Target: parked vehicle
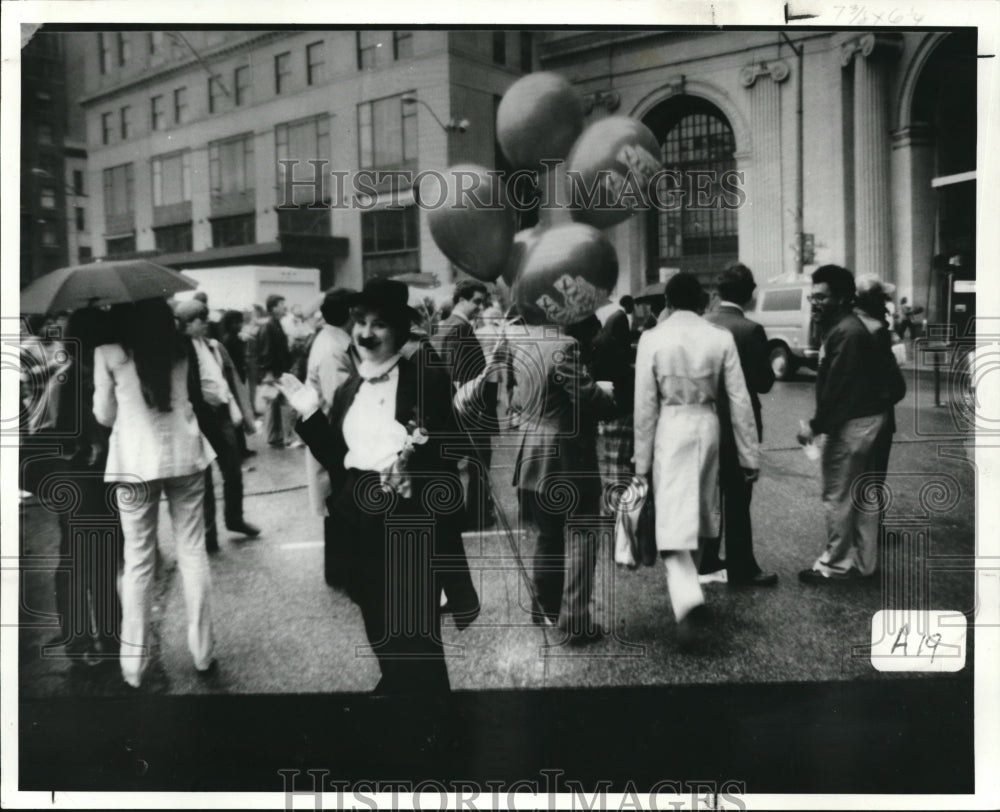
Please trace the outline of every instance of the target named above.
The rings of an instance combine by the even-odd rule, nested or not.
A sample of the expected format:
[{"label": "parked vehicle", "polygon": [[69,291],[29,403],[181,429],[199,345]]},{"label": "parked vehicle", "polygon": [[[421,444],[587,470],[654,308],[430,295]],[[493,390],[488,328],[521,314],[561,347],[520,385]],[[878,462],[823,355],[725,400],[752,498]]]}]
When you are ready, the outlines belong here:
[{"label": "parked vehicle", "polygon": [[[263,306],[269,294],[278,294],[284,296],[289,307],[297,304],[305,310],[315,305],[320,295],[320,271],[315,268],[295,268],[279,266],[260,266],[247,265],[188,270],[183,270],[184,274],[198,282],[198,290],[208,294],[209,307],[214,310],[248,310],[255,304]],[[176,295],[178,301],[194,296],[194,291],[187,291]]]},{"label": "parked vehicle", "polygon": [[772,368],[777,380],[789,380],[801,365],[815,370],[818,364],[819,338],[817,329],[812,320],[810,303],[808,298],[812,283],[805,280],[785,283],[774,283],[759,286],[756,291],[756,300],[753,312],[747,315],[763,326],[768,340]]}]

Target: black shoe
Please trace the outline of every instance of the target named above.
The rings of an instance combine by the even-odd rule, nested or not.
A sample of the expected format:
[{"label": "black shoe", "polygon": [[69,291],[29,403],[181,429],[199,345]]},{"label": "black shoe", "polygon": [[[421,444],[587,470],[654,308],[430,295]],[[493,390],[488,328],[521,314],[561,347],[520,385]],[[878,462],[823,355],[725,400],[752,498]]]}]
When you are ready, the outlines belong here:
[{"label": "black shoe", "polygon": [[778,582],[778,575],[775,573],[769,573],[759,572],[756,575],[744,578],[735,578],[730,576],[727,584],[731,587],[769,587],[776,586]]},{"label": "black shoe", "polygon": [[861,575],[859,571],[853,568],[845,573],[833,573],[827,574],[822,571],[811,568],[800,571],[798,577],[801,582],[812,585],[826,585],[834,583],[845,583],[856,582],[866,580],[866,577]]},{"label": "black shoe", "polygon": [[242,455],[243,459],[247,459],[257,455],[257,450],[247,449]]},{"label": "black shoe", "polygon": [[472,598],[462,601],[447,601],[441,608],[441,614],[453,614],[456,628],[461,631],[467,628],[477,619],[481,611],[481,606],[477,597],[473,596]]},{"label": "black shoe", "polygon": [[601,639],[603,635],[602,630],[592,623],[585,628],[578,631],[569,633],[566,641],[569,646],[576,647],[584,646],[597,641]]},{"label": "black shoe", "polygon": [[530,612],[532,621],[535,625],[543,627],[556,627],[558,620],[559,612],[547,612],[537,602],[533,601],[532,608]]},{"label": "black shoe", "polygon": [[705,604],[699,604],[689,611],[677,624],[677,638],[679,646],[682,651],[693,651],[699,648],[706,638],[706,631],[711,619],[711,612]]},{"label": "black shoe", "polygon": [[261,531],[259,528],[243,520],[242,522],[231,525],[227,525],[227,529],[232,532],[241,534],[250,538],[254,538],[260,535]]},{"label": "black shoe", "polygon": [[215,677],[218,673],[218,660],[214,658],[206,669],[196,669],[198,677],[204,679],[209,679]]},{"label": "black shoe", "polygon": [[217,553],[220,549],[218,542],[217,535],[215,534],[206,534],[206,551],[209,553]]}]

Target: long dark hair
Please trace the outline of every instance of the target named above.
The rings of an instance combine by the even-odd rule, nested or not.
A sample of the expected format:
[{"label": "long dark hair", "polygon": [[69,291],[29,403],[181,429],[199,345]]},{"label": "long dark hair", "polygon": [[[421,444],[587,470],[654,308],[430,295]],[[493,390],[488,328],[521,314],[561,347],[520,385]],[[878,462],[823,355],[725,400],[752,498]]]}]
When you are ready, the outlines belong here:
[{"label": "long dark hair", "polygon": [[173,365],[184,356],[183,347],[180,341],[173,312],[164,298],[142,300],[127,306],[121,311],[120,338],[123,347],[134,361],[146,404],[162,412],[171,412],[171,376]]}]

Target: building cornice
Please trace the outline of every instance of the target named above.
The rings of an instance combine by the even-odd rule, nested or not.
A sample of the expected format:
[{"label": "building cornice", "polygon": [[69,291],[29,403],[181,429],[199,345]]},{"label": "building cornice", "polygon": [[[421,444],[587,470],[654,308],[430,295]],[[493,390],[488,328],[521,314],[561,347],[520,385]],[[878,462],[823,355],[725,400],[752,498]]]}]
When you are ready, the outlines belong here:
[{"label": "building cornice", "polygon": [[666,32],[661,29],[649,29],[632,31],[590,31],[538,44],[538,56],[541,63],[562,59],[597,48],[634,42],[645,39],[684,35],[690,36],[691,32]]},{"label": "building cornice", "polygon": [[[151,66],[119,83],[85,96],[79,102],[84,108],[103,102],[116,96],[158,83],[188,72],[193,68],[201,69],[200,63],[193,55],[183,60],[164,64],[160,66]],[[297,35],[299,31],[267,31],[243,40],[220,44],[219,46],[201,51],[202,58],[208,62],[228,58],[259,47],[273,41]]]}]

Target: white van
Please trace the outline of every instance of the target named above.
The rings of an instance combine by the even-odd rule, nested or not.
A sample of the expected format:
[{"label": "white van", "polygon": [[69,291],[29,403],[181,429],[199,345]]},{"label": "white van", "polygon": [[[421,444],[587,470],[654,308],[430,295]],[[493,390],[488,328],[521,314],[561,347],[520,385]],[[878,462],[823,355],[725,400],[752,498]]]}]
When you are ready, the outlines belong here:
[{"label": "white van", "polygon": [[785,283],[774,283],[758,286],[755,292],[756,301],[753,311],[746,315],[764,326],[770,351],[771,365],[777,380],[788,380],[799,366],[806,366],[815,370],[818,364],[819,336],[811,316],[811,307],[808,298],[812,286],[811,281],[804,280]]}]

